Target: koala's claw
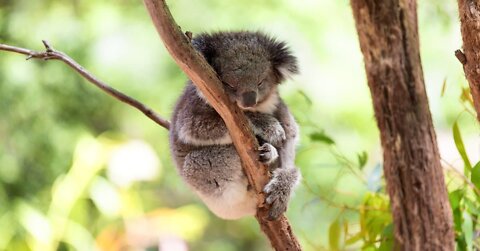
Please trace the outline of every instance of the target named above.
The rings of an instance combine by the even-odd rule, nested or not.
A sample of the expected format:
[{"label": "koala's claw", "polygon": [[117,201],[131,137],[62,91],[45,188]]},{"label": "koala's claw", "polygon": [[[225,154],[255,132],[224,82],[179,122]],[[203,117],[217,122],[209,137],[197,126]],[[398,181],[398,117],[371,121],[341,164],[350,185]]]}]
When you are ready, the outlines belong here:
[{"label": "koala's claw", "polygon": [[268,143],[264,143],[263,145],[258,148],[259,152],[259,160],[264,163],[269,164],[273,162],[278,159],[279,156],[278,153],[277,149],[275,147]]},{"label": "koala's claw", "polygon": [[283,213],[287,210],[288,198],[289,197],[281,192],[279,193],[273,192],[275,193],[271,193],[267,196],[266,201],[270,206],[270,208],[268,214],[267,220],[271,221],[276,219]]},{"label": "koala's claw", "polygon": [[266,202],[266,203],[270,205],[270,208],[268,214],[267,220],[271,221],[277,219],[280,215],[286,211],[288,202],[289,195],[287,195],[285,190],[284,192],[282,188],[277,187],[276,182],[273,178],[267,185],[263,191],[267,193]]}]

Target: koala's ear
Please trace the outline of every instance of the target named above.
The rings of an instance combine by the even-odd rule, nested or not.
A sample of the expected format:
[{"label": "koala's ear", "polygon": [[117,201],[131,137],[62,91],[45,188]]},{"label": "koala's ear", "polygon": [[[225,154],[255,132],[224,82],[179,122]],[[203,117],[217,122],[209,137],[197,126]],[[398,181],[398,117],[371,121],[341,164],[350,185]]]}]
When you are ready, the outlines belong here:
[{"label": "koala's ear", "polygon": [[216,56],[216,52],[214,44],[214,39],[211,35],[207,34],[200,34],[193,39],[192,42],[193,47],[202,54],[209,64],[212,65],[213,58]]},{"label": "koala's ear", "polygon": [[287,46],[284,42],[279,42],[273,39],[270,39],[268,49],[270,54],[274,72],[279,81],[282,81],[294,74],[298,73],[298,66],[296,57],[292,55],[292,54]]}]

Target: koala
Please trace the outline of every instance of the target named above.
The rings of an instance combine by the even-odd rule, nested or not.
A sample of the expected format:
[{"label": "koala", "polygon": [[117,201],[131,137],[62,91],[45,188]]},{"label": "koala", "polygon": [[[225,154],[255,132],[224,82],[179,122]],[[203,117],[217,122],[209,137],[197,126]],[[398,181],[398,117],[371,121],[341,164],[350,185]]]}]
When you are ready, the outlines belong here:
[{"label": "koala", "polygon": [[[301,176],[294,163],[295,155],[295,147],[298,137],[298,126],[285,104],[279,96],[277,86],[291,75],[298,72],[297,61],[285,44],[259,32],[243,32],[221,32],[196,36],[192,41],[194,48],[201,53],[216,72],[223,85],[224,91],[233,102],[244,111],[259,143],[258,159],[268,165],[272,177],[263,190],[266,195],[266,203],[271,204],[268,219],[273,220],[286,211],[291,192],[299,182]],[[225,219],[236,219],[246,216],[255,215],[257,207],[257,196],[249,184],[241,165],[241,162],[225,124],[222,119],[192,82],[188,81],[186,86],[174,109],[169,136],[173,159],[182,178],[191,187],[214,214]]]}]

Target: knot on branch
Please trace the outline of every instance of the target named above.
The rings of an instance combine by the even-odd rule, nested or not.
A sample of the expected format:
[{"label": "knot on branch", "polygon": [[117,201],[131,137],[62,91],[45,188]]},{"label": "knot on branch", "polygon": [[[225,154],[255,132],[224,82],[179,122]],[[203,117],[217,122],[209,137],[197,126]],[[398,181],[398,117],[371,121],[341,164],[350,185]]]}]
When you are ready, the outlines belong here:
[{"label": "knot on branch", "polygon": [[51,45],[46,40],[42,40],[43,45],[44,45],[46,50],[45,52],[41,52],[31,51],[30,52],[27,57],[26,60],[31,60],[29,59],[35,58],[42,59],[46,61],[52,59],[59,59],[61,58],[59,54],[59,52],[55,51]]},{"label": "knot on branch", "polygon": [[462,64],[463,65],[464,65],[468,62],[467,61],[465,54],[459,49],[455,51],[455,55],[457,58]]}]

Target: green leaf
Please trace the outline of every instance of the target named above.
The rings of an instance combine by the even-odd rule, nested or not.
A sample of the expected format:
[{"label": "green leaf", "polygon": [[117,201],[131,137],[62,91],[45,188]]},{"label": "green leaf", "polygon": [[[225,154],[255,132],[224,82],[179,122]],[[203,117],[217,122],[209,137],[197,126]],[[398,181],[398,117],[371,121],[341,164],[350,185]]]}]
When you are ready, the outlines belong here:
[{"label": "green leaf", "polygon": [[465,168],[464,171],[465,176],[468,177],[472,168],[471,164],[466,153],[465,147],[460,132],[457,121],[455,121],[453,125],[453,135],[455,144],[457,149],[463,160]]},{"label": "green leaf", "polygon": [[343,232],[344,236],[348,236],[349,230],[349,224],[347,220],[343,220]]},{"label": "green leaf", "polygon": [[466,212],[463,212],[463,216],[462,233],[463,233],[466,244],[466,250],[467,250],[471,251],[473,246],[473,225],[471,215]]},{"label": "green leaf", "polygon": [[364,245],[361,250],[364,251],[377,251],[377,250],[376,246],[372,243],[368,243]]},{"label": "green leaf", "polygon": [[345,242],[346,245],[351,245],[361,240],[363,236],[363,233],[362,232],[358,232],[358,233],[347,239]]},{"label": "green leaf", "polygon": [[364,168],[366,164],[368,159],[368,155],[366,151],[362,151],[361,153],[357,154],[358,161],[359,165],[359,168],[362,169]]},{"label": "green leaf", "polygon": [[331,145],[335,144],[334,140],[332,138],[328,136],[323,132],[317,132],[310,134],[310,140],[321,142],[326,144]]},{"label": "green leaf", "polygon": [[460,202],[464,195],[464,191],[462,189],[458,189],[449,193],[449,195],[448,195],[452,210],[454,210],[458,208],[460,204]]},{"label": "green leaf", "polygon": [[380,246],[378,250],[381,251],[387,251],[394,250],[394,228],[393,223],[388,225],[383,229],[383,231],[381,237],[381,241]]},{"label": "green leaf", "polygon": [[298,90],[298,93],[304,98],[307,103],[309,107],[312,106],[313,102],[312,101],[304,91],[300,90]]},{"label": "green leaf", "polygon": [[471,181],[479,190],[480,188],[480,161],[472,168],[471,175]]},{"label": "green leaf", "polygon": [[441,97],[443,97],[445,92],[447,83],[447,79],[445,78],[442,85],[441,93]]},{"label": "green leaf", "polygon": [[380,248],[379,246],[378,251],[389,251],[394,250],[394,243],[393,239],[386,239],[388,240],[383,240],[380,244]]},{"label": "green leaf", "polygon": [[339,243],[341,232],[341,228],[340,223],[338,218],[330,225],[329,230],[329,242],[330,250],[339,250],[340,248],[340,243]]},{"label": "green leaf", "polygon": [[459,236],[457,237],[456,238],[457,246],[455,250],[460,251],[467,251],[466,244],[465,240],[463,236]]},{"label": "green leaf", "polygon": [[472,200],[468,197],[464,197],[464,203],[465,207],[468,211],[473,217],[478,218],[480,217],[480,205],[476,202]]},{"label": "green leaf", "polygon": [[461,202],[465,195],[465,193],[463,189],[458,189],[449,193],[448,197],[451,205],[453,215],[454,227],[456,231],[460,232],[462,228],[463,219],[462,218],[462,213],[463,209],[461,206]]},{"label": "green leaf", "polygon": [[471,96],[470,88],[468,87],[464,87],[463,89],[462,87],[462,92],[460,96],[460,100],[469,104],[473,107],[474,106],[473,101],[472,94]]}]

